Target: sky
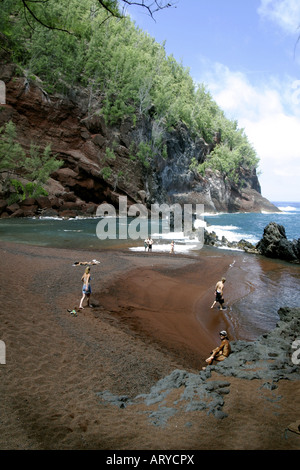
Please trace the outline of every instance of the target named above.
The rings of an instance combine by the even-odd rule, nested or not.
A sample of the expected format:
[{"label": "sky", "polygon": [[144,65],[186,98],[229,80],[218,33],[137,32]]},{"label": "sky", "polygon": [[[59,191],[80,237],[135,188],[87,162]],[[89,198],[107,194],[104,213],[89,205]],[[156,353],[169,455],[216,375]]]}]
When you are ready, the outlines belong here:
[{"label": "sky", "polygon": [[189,70],[195,84],[204,83],[207,89],[228,118],[238,120],[238,127],[244,129],[249,141],[253,146],[260,160],[258,172],[262,195],[271,201],[300,202],[300,39],[297,43],[300,32],[300,0],[173,0],[174,7],[156,12],[153,20],[142,7],[128,7],[127,11],[137,26],[161,43],[165,42],[166,55],[173,55],[176,60]]}]

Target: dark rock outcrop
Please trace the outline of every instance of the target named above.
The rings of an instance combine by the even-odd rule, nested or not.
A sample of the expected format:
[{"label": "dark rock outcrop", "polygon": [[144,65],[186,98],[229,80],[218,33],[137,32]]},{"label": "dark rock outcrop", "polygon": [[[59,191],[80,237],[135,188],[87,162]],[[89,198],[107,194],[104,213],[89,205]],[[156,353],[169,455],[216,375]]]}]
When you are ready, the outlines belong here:
[{"label": "dark rock outcrop", "polygon": [[[148,412],[149,421],[155,426],[165,426],[169,418],[175,415],[179,409],[186,412],[193,411],[204,411],[208,414],[212,414],[219,420],[227,417],[223,410],[226,395],[230,393],[230,376],[248,380],[258,379],[264,382],[259,387],[273,390],[277,388],[277,383],[281,380],[300,381],[300,340],[296,340],[300,337],[300,308],[293,308],[285,307],[278,310],[279,320],[275,329],[261,336],[252,342],[242,341],[231,342],[232,351],[228,358],[216,365],[208,366],[197,374],[178,369],[160,380],[152,387],[148,394],[139,395],[134,398],[126,396],[118,397],[107,391],[97,393],[101,402],[122,408],[142,403],[152,408]],[[181,389],[181,397],[176,396],[173,406],[165,406],[166,397],[175,389]],[[227,380],[210,380],[212,371],[224,376]]]},{"label": "dark rock outcrop", "polygon": [[[262,196],[259,182],[255,170],[250,171],[240,168],[240,179],[244,181],[242,188],[223,177],[221,173],[217,171],[213,172],[209,171],[203,176],[190,170],[190,162],[192,157],[195,157],[200,164],[203,161],[209,150],[205,142],[198,141],[198,147],[187,138],[186,143],[186,149],[184,153],[176,152],[169,152],[169,158],[164,162],[162,173],[158,172],[154,173],[157,188],[160,192],[162,187],[165,192],[165,200],[172,203],[187,204],[203,204],[206,212],[259,212],[263,211],[268,212],[279,212],[279,209]],[[176,140],[173,136],[172,141]]]},{"label": "dark rock outcrop", "polygon": [[215,232],[210,232],[205,229],[204,232],[204,244],[210,246],[221,248],[223,247],[242,250],[251,254],[256,254],[297,264],[300,263],[300,239],[291,241],[287,239],[284,227],[274,222],[270,222],[264,229],[263,237],[255,246],[246,240],[241,240],[237,242],[230,242],[225,237],[219,238]]},{"label": "dark rock outcrop", "polygon": [[256,247],[259,253],[267,257],[280,259],[296,263],[300,263],[300,239],[291,241],[287,239],[284,227],[274,222],[270,222],[264,229],[263,238],[257,243]]},{"label": "dark rock outcrop", "polygon": [[212,246],[220,248],[224,247],[232,249],[242,250],[248,253],[255,254],[260,254],[256,246],[252,244],[246,240],[242,239],[237,242],[227,240],[224,236],[220,239],[214,231],[210,232],[204,229],[204,244],[208,246]]},{"label": "dark rock outcrop", "polygon": [[253,342],[239,341],[231,342],[232,349],[232,353],[223,363],[223,365],[209,366],[211,370],[216,370],[227,377],[232,376],[251,380],[256,378],[271,381],[275,383],[282,379],[295,380],[300,380],[300,360],[297,353],[293,346],[300,337],[300,308],[294,308],[284,307],[278,310],[279,320],[275,328],[271,331],[262,335],[258,339]]}]

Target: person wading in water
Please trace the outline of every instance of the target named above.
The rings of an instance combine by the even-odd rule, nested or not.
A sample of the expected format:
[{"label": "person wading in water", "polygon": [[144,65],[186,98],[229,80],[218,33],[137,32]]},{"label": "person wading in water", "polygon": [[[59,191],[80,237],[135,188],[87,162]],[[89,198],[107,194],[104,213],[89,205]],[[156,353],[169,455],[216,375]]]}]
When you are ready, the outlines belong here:
[{"label": "person wading in water", "polygon": [[224,277],[220,280],[222,281],[218,281],[215,288],[215,300],[212,305],[210,309],[214,308],[215,304],[218,302],[220,305],[220,310],[223,310],[223,306],[224,302],[223,293],[224,285],[226,281],[226,280]]}]

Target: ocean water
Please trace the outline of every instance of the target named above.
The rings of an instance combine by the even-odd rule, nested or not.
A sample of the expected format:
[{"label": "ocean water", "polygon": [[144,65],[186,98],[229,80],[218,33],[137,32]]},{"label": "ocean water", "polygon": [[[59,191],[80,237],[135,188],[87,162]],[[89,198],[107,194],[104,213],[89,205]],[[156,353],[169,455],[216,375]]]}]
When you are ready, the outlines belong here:
[{"label": "ocean water", "polygon": [[270,222],[275,222],[285,227],[286,235],[289,240],[298,239],[300,236],[300,202],[273,202],[274,205],[280,209],[280,212],[272,213],[236,213],[230,214],[226,213],[212,214],[207,214],[203,217],[207,223],[207,228],[209,232],[215,232],[220,239],[224,236],[229,241],[237,241],[244,239],[255,245],[262,238],[264,229]]},{"label": "ocean water", "polygon": [[[166,252],[170,250],[170,242],[174,240],[177,253],[188,253],[197,255],[202,247],[201,242],[192,235],[187,235],[182,232],[171,232],[167,221],[160,222],[159,230],[154,231],[150,220],[142,222],[140,229],[142,238],[130,237],[130,226],[135,226],[135,218],[128,217],[126,222],[122,219],[115,221],[116,225],[114,231],[114,223],[108,225],[106,239],[99,239],[98,225],[101,218],[84,218],[67,219],[55,218],[28,218],[0,219],[0,240],[21,243],[62,248],[96,250],[101,249],[120,248],[129,249],[133,251],[144,251],[143,241],[146,233],[151,233],[154,242],[152,251],[161,252]],[[300,235],[300,202],[274,202],[281,212],[273,213],[230,213],[204,214],[202,219],[196,221],[196,226],[204,227],[210,232],[215,232],[220,240],[223,236],[229,241],[237,241],[244,239],[255,244],[262,238],[264,229],[269,222],[275,222],[285,227],[286,235],[289,240],[298,239]],[[123,226],[127,223],[127,228]]]},{"label": "ocean water", "polygon": [[[278,310],[282,307],[299,307],[299,300],[298,295],[300,284],[300,266],[278,260],[267,259],[263,257],[236,252],[234,260],[230,265],[226,275],[227,280],[225,284],[225,301],[227,304],[227,310],[223,313],[231,326],[229,329],[231,336],[237,339],[255,340],[260,335],[273,329],[276,325],[279,319]],[[236,336],[234,332],[239,332]]]}]

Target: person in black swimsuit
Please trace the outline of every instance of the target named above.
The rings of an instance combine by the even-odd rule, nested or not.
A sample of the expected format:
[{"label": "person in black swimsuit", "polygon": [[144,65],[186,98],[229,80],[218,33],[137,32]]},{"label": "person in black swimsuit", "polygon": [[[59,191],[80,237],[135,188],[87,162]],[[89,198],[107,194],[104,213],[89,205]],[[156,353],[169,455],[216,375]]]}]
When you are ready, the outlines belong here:
[{"label": "person in black swimsuit", "polygon": [[218,281],[215,288],[215,300],[212,305],[211,308],[213,308],[217,302],[220,304],[220,310],[223,310],[224,299],[223,294],[224,285],[226,281],[226,280],[224,277],[220,280],[222,281]]}]

